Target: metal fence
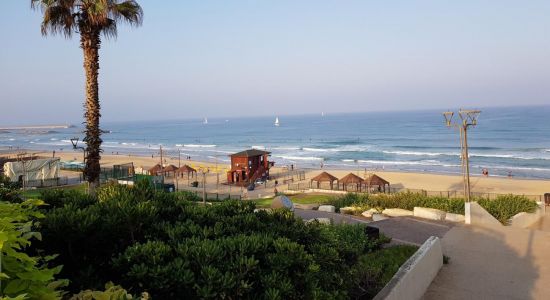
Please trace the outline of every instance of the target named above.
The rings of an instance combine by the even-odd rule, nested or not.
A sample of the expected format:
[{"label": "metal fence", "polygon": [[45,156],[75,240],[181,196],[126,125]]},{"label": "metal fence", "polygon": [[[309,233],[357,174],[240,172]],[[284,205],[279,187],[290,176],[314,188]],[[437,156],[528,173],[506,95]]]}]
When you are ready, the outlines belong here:
[{"label": "metal fence", "polygon": [[[215,193],[207,192],[206,195],[206,200],[212,201],[212,200],[216,201],[229,200],[242,200],[242,196],[239,194],[219,193]],[[179,192],[185,191],[193,194],[199,198],[202,199],[203,195],[203,192],[199,191],[189,190],[184,190],[180,189]]]},{"label": "metal fence", "polygon": [[29,180],[25,182],[25,187],[34,187],[38,188],[47,187],[53,187],[57,186],[66,185],[68,184],[68,177],[64,176],[66,177],[61,177],[49,179],[37,180]]},{"label": "metal fence", "polygon": [[[321,183],[318,188],[316,184],[304,183],[287,183],[287,189],[291,191],[302,192],[312,189],[318,189],[328,191],[326,192],[332,191],[349,192],[365,194],[380,194],[384,192],[378,190],[370,191],[362,189],[357,189],[355,186],[349,185],[345,190],[341,185],[333,184],[332,189],[328,183]],[[412,193],[422,194],[426,196],[434,196],[450,198],[464,198],[464,191],[434,191],[419,189],[395,188],[391,188],[385,192],[388,194],[403,193],[409,192]],[[497,197],[506,195],[508,194],[494,193],[472,192],[471,195],[476,198],[484,198],[492,200],[496,199]],[[536,195],[514,194],[522,196],[534,201],[544,201],[544,195]]]}]

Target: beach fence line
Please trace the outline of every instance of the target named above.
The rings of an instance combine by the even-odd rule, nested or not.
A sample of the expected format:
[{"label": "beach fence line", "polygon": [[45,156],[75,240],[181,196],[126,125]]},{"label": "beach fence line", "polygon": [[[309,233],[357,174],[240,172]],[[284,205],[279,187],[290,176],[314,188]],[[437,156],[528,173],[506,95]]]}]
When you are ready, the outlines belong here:
[{"label": "beach fence line", "polygon": [[[290,183],[286,185],[288,190],[296,192],[304,192],[311,189],[325,190],[328,191],[344,191],[352,193],[367,194],[383,194],[383,191],[363,189],[358,189],[356,186],[350,185],[344,189],[343,187],[336,184],[331,188],[328,183],[321,183],[318,188],[316,184],[304,183]],[[427,196],[433,196],[449,198],[464,198],[464,191],[433,191],[421,189],[395,188],[390,187],[390,188],[386,190],[386,194],[407,193],[407,192],[421,194]],[[471,192],[472,197],[490,199],[488,200],[493,200],[500,196],[508,195],[509,194],[495,193]],[[544,195],[537,195],[515,194],[520,195],[534,201],[544,201]]]},{"label": "beach fence line", "polygon": [[[209,201],[216,200],[214,201],[233,200],[242,200],[242,196],[240,194],[218,193],[206,192],[206,200],[211,200]],[[201,199],[202,199],[203,195],[202,191],[183,189],[179,189],[178,192],[187,192],[192,194],[196,196]]]},{"label": "beach fence line", "polygon": [[25,181],[25,188],[33,187],[37,188],[50,187],[54,187],[58,186],[67,185],[69,181],[68,177],[64,176],[60,177],[48,179],[32,180],[29,180]]}]

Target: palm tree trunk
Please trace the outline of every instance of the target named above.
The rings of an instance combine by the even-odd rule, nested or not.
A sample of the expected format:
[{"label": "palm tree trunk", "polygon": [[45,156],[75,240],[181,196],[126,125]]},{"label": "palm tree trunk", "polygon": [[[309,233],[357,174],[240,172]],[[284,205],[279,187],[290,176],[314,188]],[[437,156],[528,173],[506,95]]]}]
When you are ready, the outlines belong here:
[{"label": "palm tree trunk", "polygon": [[86,81],[86,99],[84,104],[85,110],[84,116],[86,125],[85,132],[86,151],[87,153],[84,173],[89,185],[89,191],[91,195],[95,195],[95,189],[99,186],[100,166],[100,148],[102,141],[100,137],[101,133],[99,125],[99,121],[101,116],[98,89],[99,52],[101,42],[99,30],[81,28],[81,46],[84,56],[84,66]]}]

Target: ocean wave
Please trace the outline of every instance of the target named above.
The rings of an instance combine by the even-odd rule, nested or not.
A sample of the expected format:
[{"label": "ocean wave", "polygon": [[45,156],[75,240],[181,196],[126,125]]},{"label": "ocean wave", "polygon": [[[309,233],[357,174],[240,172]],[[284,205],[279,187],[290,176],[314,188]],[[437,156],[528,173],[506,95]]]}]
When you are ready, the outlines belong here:
[{"label": "ocean wave", "polygon": [[209,144],[184,144],[183,147],[190,148],[212,148],[217,147],[217,145]]},{"label": "ocean wave", "polygon": [[380,165],[411,165],[430,166],[451,167],[460,167],[460,165],[450,164],[446,164],[436,160],[411,161],[392,161],[372,160],[358,160],[359,163],[375,164]]},{"label": "ocean wave", "polygon": [[423,156],[459,156],[459,154],[457,153],[451,153],[431,152],[426,152],[406,151],[395,151],[385,150],[381,152],[383,153],[390,154],[404,155]]},{"label": "ocean wave", "polygon": [[499,158],[506,158],[510,159],[527,160],[550,160],[550,157],[530,156],[523,156],[511,154],[478,154],[472,153],[474,154],[470,154],[470,157],[478,157]]},{"label": "ocean wave", "polygon": [[314,161],[320,161],[325,160],[321,157],[304,157],[298,156],[280,155],[276,155],[273,157],[281,158],[287,160],[295,160]]},{"label": "ocean wave", "polygon": [[325,148],[316,148],[304,147],[300,149],[304,151],[315,152],[328,152],[335,151],[335,149]]},{"label": "ocean wave", "polygon": [[264,150],[265,152],[266,148],[265,146],[258,145],[254,145],[250,147],[253,149],[262,150]]},{"label": "ocean wave", "polygon": [[279,147],[274,147],[271,149],[276,150],[292,150],[296,151],[298,150],[302,150],[302,148],[301,147],[293,146],[295,147],[291,146],[277,146]]},{"label": "ocean wave", "polygon": [[492,169],[499,170],[511,170],[530,171],[550,171],[550,168],[529,167],[509,166],[497,165],[499,166],[488,166],[490,167],[478,165],[475,165],[471,167],[474,168],[486,168],[490,170]]}]

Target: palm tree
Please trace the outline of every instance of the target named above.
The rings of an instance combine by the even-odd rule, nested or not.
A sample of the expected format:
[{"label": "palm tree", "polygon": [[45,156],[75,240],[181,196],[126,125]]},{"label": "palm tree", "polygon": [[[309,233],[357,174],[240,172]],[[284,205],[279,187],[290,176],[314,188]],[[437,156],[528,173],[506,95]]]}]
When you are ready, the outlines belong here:
[{"label": "palm tree", "polygon": [[86,154],[85,177],[89,184],[89,190],[91,194],[95,194],[95,189],[99,186],[101,142],[101,132],[99,124],[100,115],[100,106],[98,90],[99,51],[101,43],[101,35],[108,38],[117,36],[117,22],[122,21],[134,26],[142,25],[143,12],[137,1],[131,0],[31,0],[31,7],[42,11],[43,19],[41,30],[43,35],[52,34],[61,34],[68,38],[74,33],[80,34],[80,46],[83,50],[84,58],[84,68],[86,77],[85,90],[86,94],[84,115],[86,126],[85,130]]}]

